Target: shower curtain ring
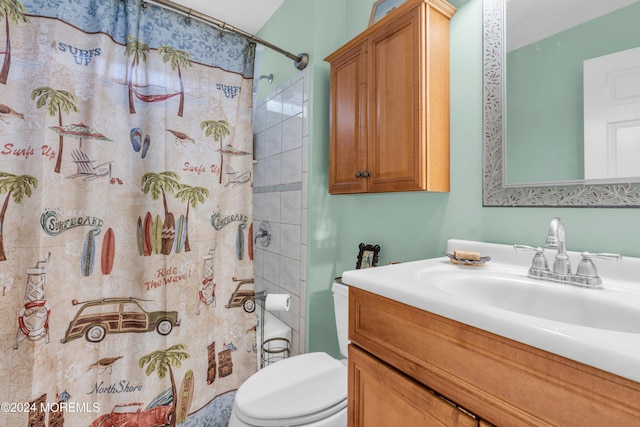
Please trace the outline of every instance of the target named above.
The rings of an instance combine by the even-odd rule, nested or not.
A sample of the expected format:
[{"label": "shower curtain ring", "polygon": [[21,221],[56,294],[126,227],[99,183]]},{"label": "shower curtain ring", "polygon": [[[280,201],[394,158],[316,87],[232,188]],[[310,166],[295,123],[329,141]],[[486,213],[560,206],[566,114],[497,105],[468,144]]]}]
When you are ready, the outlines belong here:
[{"label": "shower curtain ring", "polygon": [[186,17],[185,18],[185,22],[189,23],[191,18],[190,17],[193,9],[190,9]]}]

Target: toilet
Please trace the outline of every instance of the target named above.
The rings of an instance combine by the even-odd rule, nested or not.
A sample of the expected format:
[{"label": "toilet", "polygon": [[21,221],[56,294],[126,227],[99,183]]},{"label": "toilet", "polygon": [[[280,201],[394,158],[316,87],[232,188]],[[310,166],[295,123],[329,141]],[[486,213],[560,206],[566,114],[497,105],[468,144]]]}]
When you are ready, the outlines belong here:
[{"label": "toilet", "polygon": [[[233,408],[228,427],[347,427],[347,366],[346,359],[338,360],[325,353],[315,352],[291,357],[272,364],[257,372],[244,382],[236,392]],[[348,286],[335,282],[332,287],[337,331],[341,354],[346,357],[348,341]]]}]

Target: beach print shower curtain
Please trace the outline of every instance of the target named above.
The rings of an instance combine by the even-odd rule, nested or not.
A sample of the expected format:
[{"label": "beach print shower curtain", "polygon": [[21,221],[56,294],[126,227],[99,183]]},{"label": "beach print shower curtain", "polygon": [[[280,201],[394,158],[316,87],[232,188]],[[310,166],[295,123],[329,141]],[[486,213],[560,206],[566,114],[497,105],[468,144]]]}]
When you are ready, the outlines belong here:
[{"label": "beach print shower curtain", "polygon": [[251,105],[254,46],[248,39],[139,0],[0,0],[0,327],[0,426],[215,426],[227,424],[235,390],[256,368],[255,310],[251,239],[252,163]]}]

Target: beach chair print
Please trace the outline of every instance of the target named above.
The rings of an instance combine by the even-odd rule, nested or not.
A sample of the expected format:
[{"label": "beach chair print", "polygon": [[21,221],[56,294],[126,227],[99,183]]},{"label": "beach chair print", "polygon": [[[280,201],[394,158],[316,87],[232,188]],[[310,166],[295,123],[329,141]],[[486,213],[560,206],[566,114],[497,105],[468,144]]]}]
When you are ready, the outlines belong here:
[{"label": "beach chair print", "polygon": [[94,165],[94,161],[90,159],[86,152],[79,149],[73,149],[72,154],[73,161],[77,167],[77,173],[66,177],[71,179],[80,178],[84,181],[88,181],[93,180],[99,177],[106,176],[111,177],[111,161],[97,165]]},{"label": "beach chair print", "polygon": [[226,167],[227,171],[228,181],[225,187],[230,185],[234,187],[250,181],[252,177],[252,170],[243,173],[239,173],[234,170],[232,166],[227,164]]}]

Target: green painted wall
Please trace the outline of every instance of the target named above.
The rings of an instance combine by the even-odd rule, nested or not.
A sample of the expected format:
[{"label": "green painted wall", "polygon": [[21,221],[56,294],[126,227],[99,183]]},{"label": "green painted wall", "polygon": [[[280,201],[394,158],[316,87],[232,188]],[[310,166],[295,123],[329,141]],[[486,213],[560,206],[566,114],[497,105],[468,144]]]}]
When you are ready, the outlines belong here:
[{"label": "green painted wall", "polygon": [[531,182],[578,180],[584,178],[583,85],[583,64],[584,60],[640,46],[640,6],[639,2],[534,43],[512,51],[507,56],[507,91],[508,119],[507,182],[511,184]]},{"label": "green painted wall", "polygon": [[[293,52],[307,51],[311,57],[312,86],[311,91],[309,154],[307,264],[307,351],[337,352],[330,288],[333,278],[355,266],[358,244],[362,242],[381,244],[380,264],[442,256],[448,237],[511,244],[543,245],[549,221],[555,216],[561,216],[565,222],[569,249],[597,252],[615,252],[640,257],[640,211],[633,209],[526,208],[482,208],[482,25],[481,0],[458,0],[452,2],[458,9],[451,22],[451,193],[407,193],[329,196],[328,191],[329,68],[323,59],[367,26],[373,0],[287,0],[258,35],[262,38]],[[275,74],[274,88],[297,72],[289,60],[275,53],[265,52],[263,72]]]}]

